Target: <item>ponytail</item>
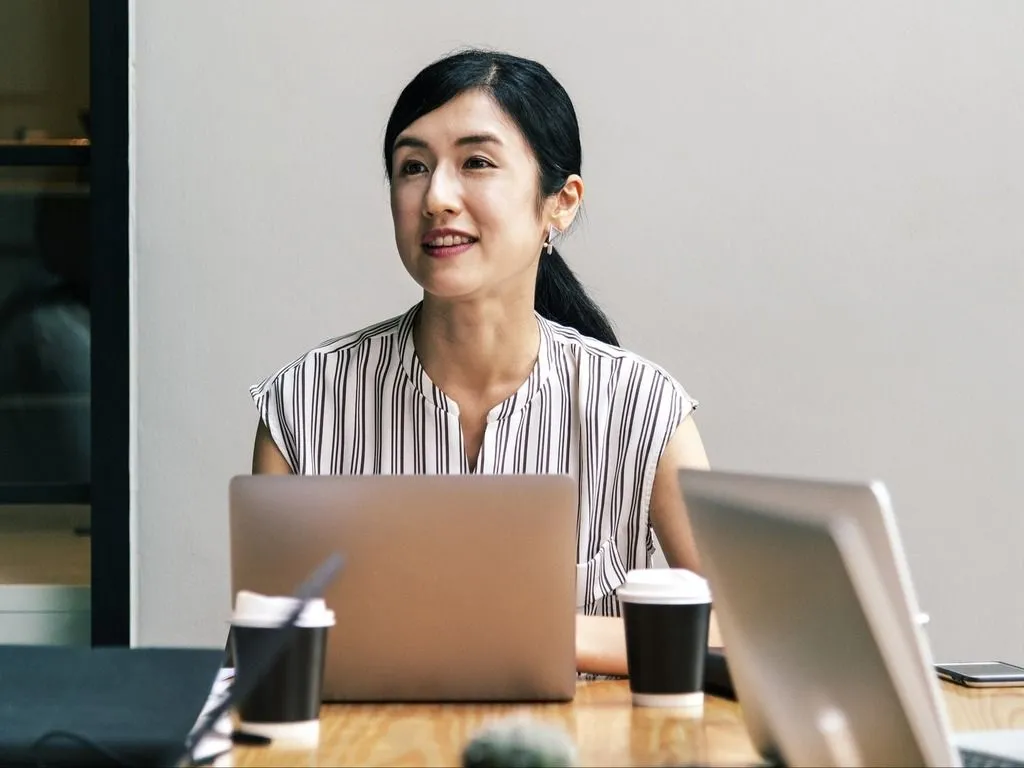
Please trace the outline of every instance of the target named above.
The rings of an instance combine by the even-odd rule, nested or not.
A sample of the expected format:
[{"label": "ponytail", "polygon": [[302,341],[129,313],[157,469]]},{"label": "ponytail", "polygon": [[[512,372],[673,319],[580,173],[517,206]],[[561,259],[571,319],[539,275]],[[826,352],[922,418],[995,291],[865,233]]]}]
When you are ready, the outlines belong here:
[{"label": "ponytail", "polygon": [[583,335],[614,346],[619,346],[616,335],[606,315],[587,294],[582,284],[556,249],[541,255],[537,276],[535,299],[535,310],[543,317],[554,322],[574,329]]}]

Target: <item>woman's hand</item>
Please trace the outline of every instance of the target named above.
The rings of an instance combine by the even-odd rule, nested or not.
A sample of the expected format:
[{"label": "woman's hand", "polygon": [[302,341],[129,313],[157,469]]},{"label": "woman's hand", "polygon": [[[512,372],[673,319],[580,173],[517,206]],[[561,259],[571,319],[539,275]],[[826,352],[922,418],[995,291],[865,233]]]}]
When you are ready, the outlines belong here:
[{"label": "woman's hand", "polygon": [[578,672],[614,676],[626,676],[628,672],[624,626],[622,618],[576,615],[576,663]]},{"label": "woman's hand", "polygon": [[[579,672],[601,675],[618,676],[628,676],[628,670],[624,624],[622,618],[576,615],[576,664]],[[722,642],[713,610],[710,619],[708,645],[712,647],[722,647]]]}]

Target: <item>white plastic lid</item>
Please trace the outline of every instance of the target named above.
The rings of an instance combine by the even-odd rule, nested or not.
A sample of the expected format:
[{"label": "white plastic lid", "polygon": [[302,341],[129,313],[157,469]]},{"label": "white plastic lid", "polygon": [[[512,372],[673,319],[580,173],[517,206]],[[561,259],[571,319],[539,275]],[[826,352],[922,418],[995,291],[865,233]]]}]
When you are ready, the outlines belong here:
[{"label": "white plastic lid", "polygon": [[629,570],[626,581],[617,591],[618,599],[623,602],[657,604],[694,604],[711,602],[711,595],[707,581],[698,575],[685,569],[654,568],[648,569]]},{"label": "white plastic lid", "polygon": [[[299,604],[299,599],[292,597],[284,597],[268,596],[253,592],[242,590],[237,593],[235,607],[231,621],[233,625],[252,627],[277,627],[284,623]],[[312,627],[333,626],[335,622],[334,612],[327,609],[324,599],[317,598],[308,602],[296,623],[298,627]]]}]

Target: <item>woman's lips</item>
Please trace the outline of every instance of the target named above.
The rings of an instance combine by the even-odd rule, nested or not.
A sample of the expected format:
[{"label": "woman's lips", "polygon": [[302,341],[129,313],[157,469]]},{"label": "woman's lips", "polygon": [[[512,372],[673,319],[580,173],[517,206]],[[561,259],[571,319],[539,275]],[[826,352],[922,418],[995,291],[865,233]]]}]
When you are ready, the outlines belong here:
[{"label": "woman's lips", "polygon": [[475,241],[471,242],[447,246],[446,245],[436,246],[424,244],[422,247],[425,252],[432,257],[437,258],[450,258],[461,254],[467,251],[475,245]]}]

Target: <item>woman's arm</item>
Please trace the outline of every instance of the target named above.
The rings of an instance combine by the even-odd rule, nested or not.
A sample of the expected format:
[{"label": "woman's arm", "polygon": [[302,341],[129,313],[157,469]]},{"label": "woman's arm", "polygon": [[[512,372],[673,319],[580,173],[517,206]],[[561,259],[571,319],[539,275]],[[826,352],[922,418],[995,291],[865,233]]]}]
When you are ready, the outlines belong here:
[{"label": "woman's arm", "polygon": [[614,617],[576,615],[576,662],[578,671],[593,674],[615,676],[624,676],[628,674],[624,625],[622,619]]},{"label": "woman's arm", "polygon": [[[621,618],[609,617],[585,616],[578,615],[576,620],[577,638],[576,645],[577,667],[578,671],[594,674],[626,677],[628,673],[624,624]],[[722,643],[713,611],[709,623],[708,646],[713,647],[721,647]]]},{"label": "woman's arm", "polygon": [[650,519],[669,566],[675,568],[684,568],[700,574],[700,563],[678,479],[678,470],[682,468],[708,469],[710,465],[696,423],[691,415],[677,428],[659,462],[656,472],[650,508]]},{"label": "woman's arm", "polygon": [[[670,567],[685,568],[699,573],[700,565],[678,480],[678,468],[708,469],[709,463],[700,434],[691,415],[677,428],[659,461],[653,486],[650,513],[651,522]],[[577,668],[581,672],[605,675],[627,675],[625,635],[623,623],[620,618],[577,616]]]},{"label": "woman's arm", "polygon": [[274,441],[269,430],[261,418],[258,424],[254,442],[252,465],[252,474],[292,474],[291,469],[287,461]]}]

